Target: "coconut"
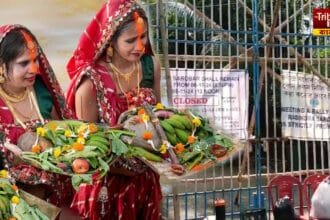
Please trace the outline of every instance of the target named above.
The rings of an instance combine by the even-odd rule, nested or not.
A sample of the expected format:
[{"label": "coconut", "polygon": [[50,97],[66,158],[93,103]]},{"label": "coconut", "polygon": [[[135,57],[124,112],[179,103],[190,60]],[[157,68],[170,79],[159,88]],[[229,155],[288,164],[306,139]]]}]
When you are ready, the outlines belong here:
[{"label": "coconut", "polygon": [[[26,132],[20,136],[17,142],[17,146],[24,151],[31,151],[32,147],[36,144],[37,135],[35,132],[31,132],[30,131]],[[37,144],[40,146],[41,150],[42,151],[43,151],[48,148],[52,147],[52,143],[43,137],[40,137],[39,135]]]}]

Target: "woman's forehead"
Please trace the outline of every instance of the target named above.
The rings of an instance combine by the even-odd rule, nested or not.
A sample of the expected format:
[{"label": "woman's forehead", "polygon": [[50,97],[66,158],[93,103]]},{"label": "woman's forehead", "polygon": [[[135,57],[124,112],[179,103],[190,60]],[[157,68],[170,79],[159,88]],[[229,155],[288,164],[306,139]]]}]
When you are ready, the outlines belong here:
[{"label": "woman's forehead", "polygon": [[134,21],[132,21],[122,30],[120,36],[124,36],[127,37],[129,35],[135,35],[133,36],[144,34],[147,30],[147,24],[144,20],[144,22],[137,23]]}]

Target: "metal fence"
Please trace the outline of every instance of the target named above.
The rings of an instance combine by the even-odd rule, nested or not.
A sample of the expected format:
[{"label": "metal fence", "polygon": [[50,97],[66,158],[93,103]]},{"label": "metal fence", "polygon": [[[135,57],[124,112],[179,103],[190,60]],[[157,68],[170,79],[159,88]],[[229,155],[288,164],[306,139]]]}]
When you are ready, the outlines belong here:
[{"label": "metal fence", "polygon": [[[330,149],[330,139],[319,141],[296,140],[282,137],[281,126],[281,95],[282,69],[297,71],[318,76],[328,87],[329,96],[330,56],[330,37],[317,37],[312,35],[312,8],[330,7],[330,2],[326,0],[220,0],[209,0],[153,1],[144,2],[151,19],[153,42],[156,51],[159,55],[164,67],[164,76],[169,73],[169,68],[202,69],[243,69],[249,72],[249,80],[248,136],[244,141],[246,147],[244,152],[224,164],[213,167],[191,178],[183,180],[177,183],[163,183],[164,189],[164,217],[170,219],[193,219],[214,215],[213,202],[216,197],[224,198],[227,202],[226,210],[228,218],[238,218],[242,212],[253,204],[256,194],[259,201],[257,206],[270,206],[264,189],[272,176],[283,173],[288,173],[296,176],[301,180],[314,172],[329,173],[330,169],[329,159]],[[169,84],[165,84],[163,94],[170,96]],[[328,117],[324,119],[330,121]]]}]

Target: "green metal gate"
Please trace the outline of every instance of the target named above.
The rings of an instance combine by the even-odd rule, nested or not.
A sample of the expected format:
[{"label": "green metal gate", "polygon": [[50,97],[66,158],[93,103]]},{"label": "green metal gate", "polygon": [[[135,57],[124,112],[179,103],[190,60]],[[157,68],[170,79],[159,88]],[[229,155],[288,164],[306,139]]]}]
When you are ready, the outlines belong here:
[{"label": "green metal gate", "polygon": [[228,218],[238,218],[243,211],[253,206],[259,207],[264,206],[268,209],[269,203],[265,191],[265,187],[272,176],[285,173],[297,176],[301,180],[314,172],[329,173],[330,139],[326,138],[321,140],[304,140],[284,137],[282,133],[281,112],[281,88],[284,70],[317,76],[327,87],[329,100],[330,48],[330,36],[312,36],[313,18],[312,12],[314,8],[330,8],[330,0],[201,0],[151,1],[143,2],[151,18],[153,42],[163,64],[165,80],[163,89],[164,101],[171,100],[169,68],[184,68],[188,70],[205,69],[243,69],[249,72],[249,99],[247,136],[243,141],[245,145],[245,151],[225,164],[213,167],[195,176],[176,183],[163,183],[164,189],[164,218],[173,219],[196,219],[214,215],[213,202],[216,197],[224,198],[227,202],[226,210]]}]

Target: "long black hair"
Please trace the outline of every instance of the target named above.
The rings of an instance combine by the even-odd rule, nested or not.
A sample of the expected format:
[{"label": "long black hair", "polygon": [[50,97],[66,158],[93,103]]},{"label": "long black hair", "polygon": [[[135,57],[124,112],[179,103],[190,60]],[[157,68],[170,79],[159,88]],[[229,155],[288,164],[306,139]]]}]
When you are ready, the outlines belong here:
[{"label": "long black hair", "polygon": [[16,29],[10,32],[5,36],[0,44],[0,64],[4,63],[8,71],[9,67],[10,69],[9,65],[10,63],[23,53],[25,48],[26,48],[26,43],[20,29]]}]

